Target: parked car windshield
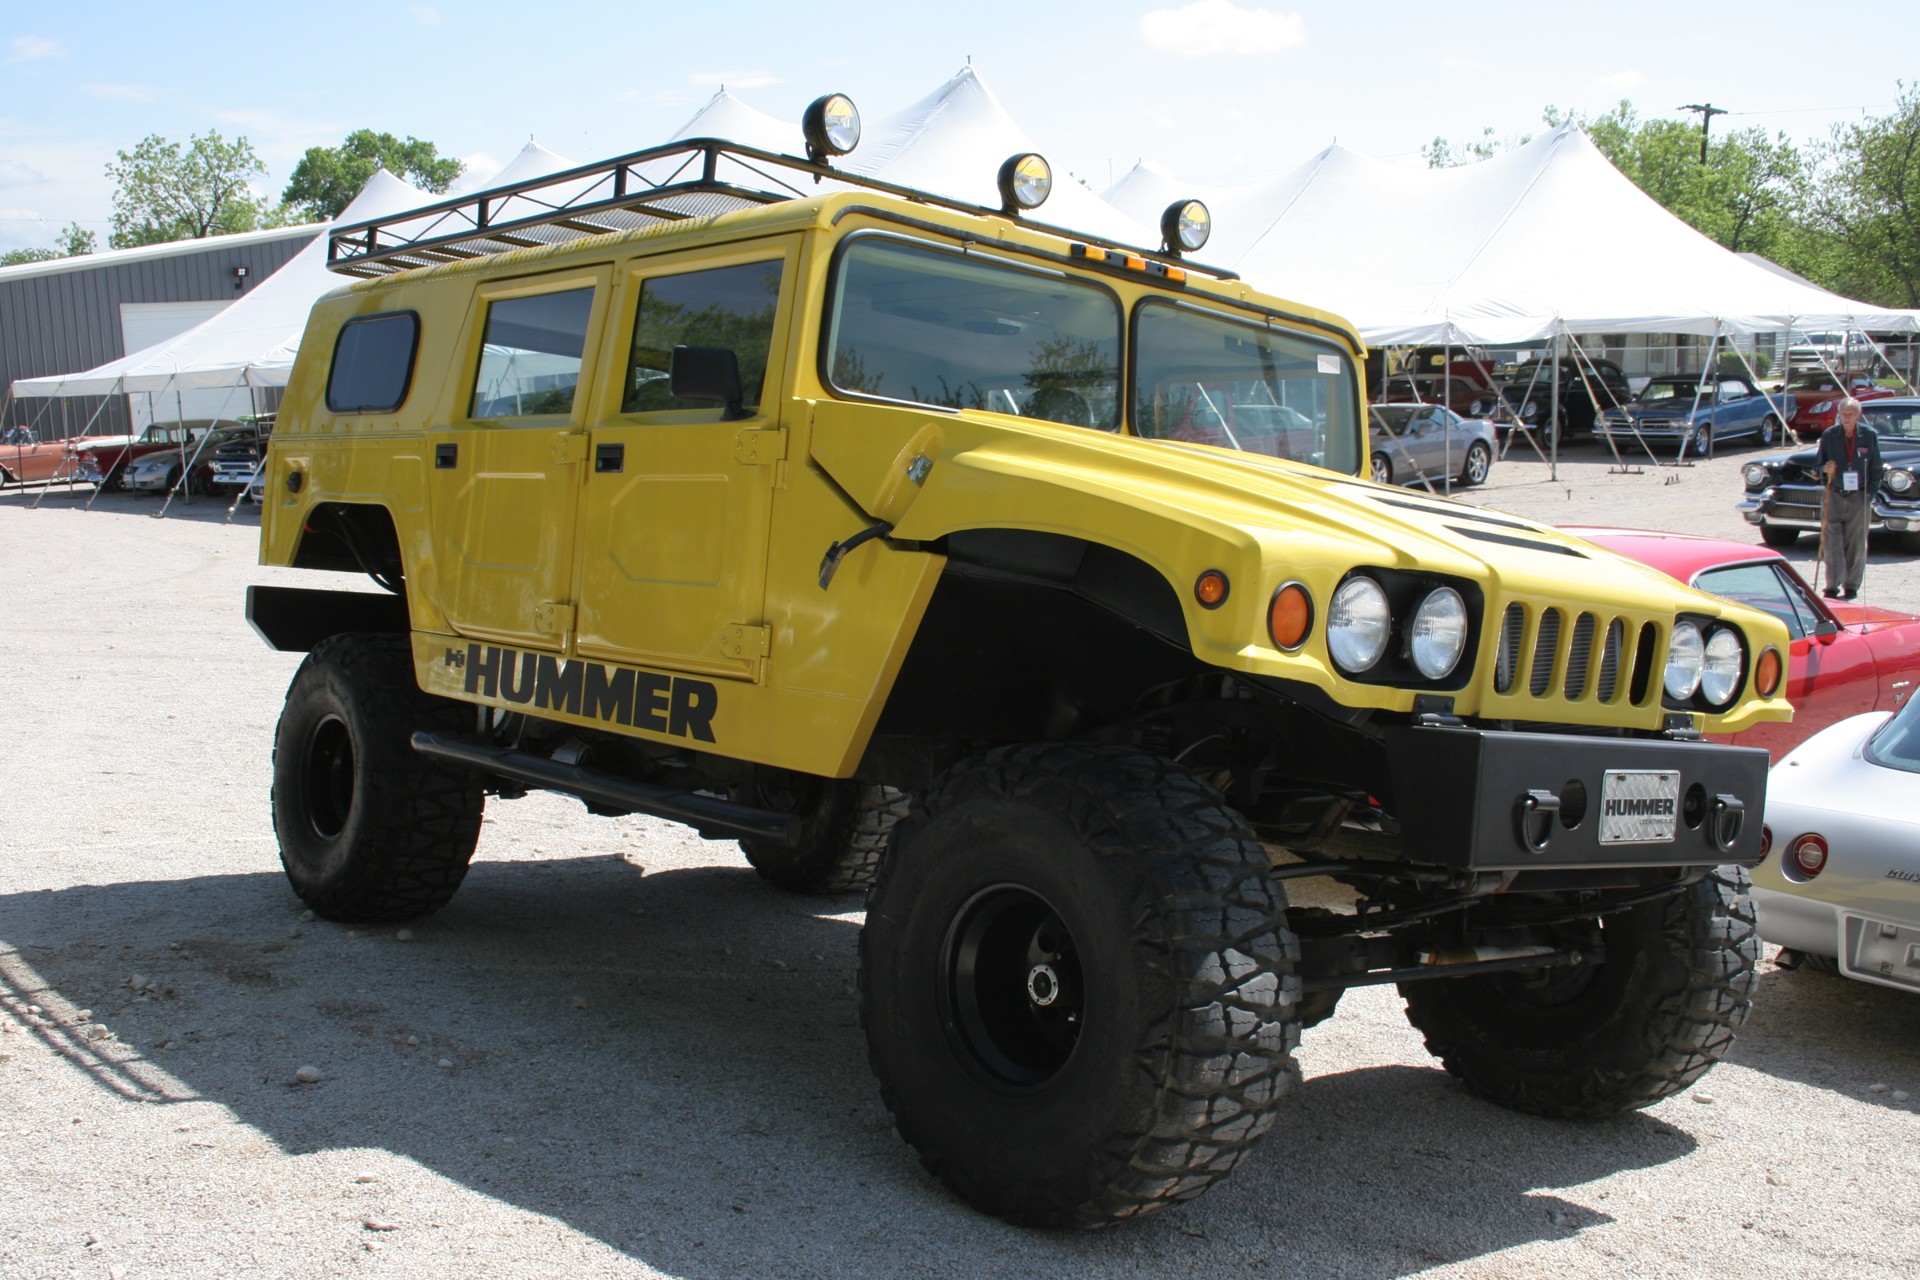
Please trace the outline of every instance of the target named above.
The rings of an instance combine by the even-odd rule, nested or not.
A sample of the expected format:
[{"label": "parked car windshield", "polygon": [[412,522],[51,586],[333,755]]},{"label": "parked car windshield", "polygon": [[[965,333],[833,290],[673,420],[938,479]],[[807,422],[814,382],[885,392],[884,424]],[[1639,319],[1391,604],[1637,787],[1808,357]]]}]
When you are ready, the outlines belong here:
[{"label": "parked car windshield", "polygon": [[1656,377],[1649,381],[1638,398],[1645,401],[1672,399],[1684,399],[1691,400],[1702,391],[1698,379],[1693,377],[1678,377],[1670,378]]},{"label": "parked car windshield", "polygon": [[1890,404],[1871,402],[1862,405],[1862,421],[1883,437],[1908,438],[1920,438],[1920,401],[1904,401]]},{"label": "parked car windshield", "polygon": [[1147,301],[1136,308],[1133,424],[1142,437],[1204,443],[1320,465],[1351,474],[1358,464],[1360,437],[1353,368],[1348,356],[1334,344],[1169,302]]},{"label": "parked car windshield", "polygon": [[1904,707],[1869,740],[1865,753],[1869,760],[1882,766],[1912,772],[1920,772],[1920,697],[1908,701]]}]

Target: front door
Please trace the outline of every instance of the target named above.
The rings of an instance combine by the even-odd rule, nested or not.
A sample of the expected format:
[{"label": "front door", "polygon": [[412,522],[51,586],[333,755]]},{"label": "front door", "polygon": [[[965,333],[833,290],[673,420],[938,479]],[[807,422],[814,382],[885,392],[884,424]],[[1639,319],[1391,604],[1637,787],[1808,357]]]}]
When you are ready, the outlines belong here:
[{"label": "front door", "polygon": [[[625,371],[592,433],[583,500],[577,649],[584,656],[742,679],[759,679],[771,639],[763,614],[771,498],[788,465],[779,411],[788,378],[785,363],[799,237],[754,241],[721,258],[711,252],[643,259],[626,267],[621,321],[608,338],[608,363]],[[732,349],[742,374],[744,416],[729,420],[723,405],[674,399],[668,389],[671,348],[681,345]]]},{"label": "front door", "polygon": [[594,382],[594,364],[612,272],[604,265],[548,275],[487,283],[476,294],[465,347],[470,378],[458,380],[454,390],[462,399],[428,435],[429,501],[433,503],[438,603],[458,634],[510,644],[559,650],[569,628],[573,529],[585,449],[586,391]]}]

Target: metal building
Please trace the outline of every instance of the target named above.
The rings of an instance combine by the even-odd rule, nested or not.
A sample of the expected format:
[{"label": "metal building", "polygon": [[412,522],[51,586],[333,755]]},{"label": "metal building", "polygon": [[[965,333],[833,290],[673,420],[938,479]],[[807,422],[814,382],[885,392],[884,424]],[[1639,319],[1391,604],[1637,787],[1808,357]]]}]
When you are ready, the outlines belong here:
[{"label": "metal building", "polygon": [[[320,227],[307,225],[160,244],[0,268],[0,395],[16,379],[84,371],[185,331],[237,299],[283,265],[316,237]],[[44,440],[78,433],[91,421],[93,434],[134,430],[134,409],[127,396],[59,401],[49,400],[8,406],[9,422],[32,422]]]}]

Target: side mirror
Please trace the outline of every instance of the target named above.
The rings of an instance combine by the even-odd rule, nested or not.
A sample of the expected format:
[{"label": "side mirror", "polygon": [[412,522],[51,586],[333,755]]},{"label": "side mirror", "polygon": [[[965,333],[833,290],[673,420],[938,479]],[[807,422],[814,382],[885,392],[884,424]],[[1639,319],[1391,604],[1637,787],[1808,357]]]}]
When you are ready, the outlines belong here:
[{"label": "side mirror", "polygon": [[719,402],[725,406],[722,420],[731,421],[749,417],[743,406],[743,387],[736,354],[731,348],[687,346],[672,347],[669,366],[669,392],[676,399]]},{"label": "side mirror", "polygon": [[1822,618],[1816,625],[1814,632],[1815,637],[1824,641],[1829,641],[1838,634],[1840,629],[1837,623],[1832,618]]}]

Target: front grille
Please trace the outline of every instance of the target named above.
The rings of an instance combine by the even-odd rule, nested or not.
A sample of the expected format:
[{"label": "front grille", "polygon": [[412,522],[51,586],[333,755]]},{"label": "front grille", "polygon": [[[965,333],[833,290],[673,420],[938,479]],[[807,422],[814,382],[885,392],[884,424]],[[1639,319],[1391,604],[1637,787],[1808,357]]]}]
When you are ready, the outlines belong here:
[{"label": "front grille", "polygon": [[1576,620],[1569,650],[1563,689],[1565,697],[1569,700],[1575,700],[1585,696],[1587,677],[1590,669],[1592,644],[1597,622],[1593,614],[1582,612]]},{"label": "front grille", "polygon": [[1517,676],[1525,621],[1525,611],[1521,605],[1515,603],[1509,605],[1505,611],[1498,641],[1495,670],[1495,690],[1502,694],[1511,693]]},{"label": "front grille", "polygon": [[[1631,669],[1633,676],[1628,702],[1640,706],[1647,692],[1658,631],[1653,623],[1636,624],[1629,618],[1580,612],[1568,624],[1568,613],[1552,605],[1541,610],[1529,652],[1526,640],[1526,610],[1519,604],[1509,604],[1503,615],[1495,658],[1495,693],[1512,693],[1523,661],[1529,674],[1528,693],[1535,699],[1557,698],[1571,703],[1589,699],[1602,704],[1615,703],[1622,691],[1622,672]],[[1556,670],[1562,674],[1556,688],[1554,677]]]},{"label": "front grille", "polygon": [[1542,612],[1536,639],[1530,681],[1530,693],[1537,698],[1546,696],[1549,688],[1561,630],[1561,610],[1550,607]]}]

